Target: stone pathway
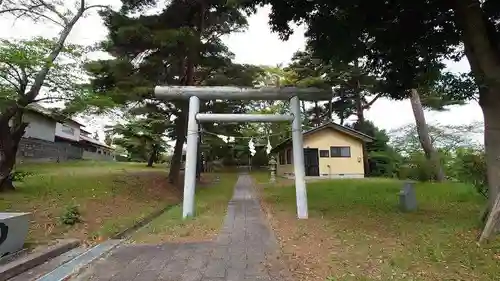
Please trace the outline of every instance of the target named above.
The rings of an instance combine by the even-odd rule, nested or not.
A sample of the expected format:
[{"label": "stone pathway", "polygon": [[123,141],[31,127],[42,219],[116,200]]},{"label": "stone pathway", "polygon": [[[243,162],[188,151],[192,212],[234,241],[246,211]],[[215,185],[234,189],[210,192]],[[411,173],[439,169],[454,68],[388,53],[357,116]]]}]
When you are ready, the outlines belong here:
[{"label": "stone pathway", "polygon": [[273,233],[269,227],[252,188],[252,178],[248,175],[240,175],[235,187],[233,197],[229,204],[224,225],[216,241],[210,242],[179,244],[145,245],[125,245],[116,249],[109,255],[97,261],[72,280],[113,281],[224,281],[263,280],[268,281],[289,280],[289,275],[279,258],[277,243]]}]

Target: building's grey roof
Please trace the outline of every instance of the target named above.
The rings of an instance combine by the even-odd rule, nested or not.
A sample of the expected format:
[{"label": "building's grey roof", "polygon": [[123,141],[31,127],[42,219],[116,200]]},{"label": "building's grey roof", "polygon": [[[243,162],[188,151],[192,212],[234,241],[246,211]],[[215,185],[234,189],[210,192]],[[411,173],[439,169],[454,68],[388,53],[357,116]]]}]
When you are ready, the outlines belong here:
[{"label": "building's grey roof", "polygon": [[[334,122],[330,122],[314,128],[303,132],[303,136],[307,136],[324,129],[329,128],[343,133],[358,139],[364,142],[371,142],[375,139],[370,136],[358,131],[342,125],[338,124]],[[275,146],[271,151],[271,153],[275,153],[290,145],[292,142],[292,137]]]},{"label": "building's grey roof", "polygon": [[61,122],[62,121],[59,117],[54,115],[51,111],[44,107],[36,103],[33,103],[29,105],[24,109],[32,113],[40,115],[44,117],[52,120],[57,122]]},{"label": "building's grey roof", "polygon": [[71,118],[65,117],[55,113],[50,109],[43,106],[37,103],[30,103],[26,108],[26,110],[33,112],[54,120],[61,123],[69,122],[74,123],[80,126],[85,126],[84,124]]}]

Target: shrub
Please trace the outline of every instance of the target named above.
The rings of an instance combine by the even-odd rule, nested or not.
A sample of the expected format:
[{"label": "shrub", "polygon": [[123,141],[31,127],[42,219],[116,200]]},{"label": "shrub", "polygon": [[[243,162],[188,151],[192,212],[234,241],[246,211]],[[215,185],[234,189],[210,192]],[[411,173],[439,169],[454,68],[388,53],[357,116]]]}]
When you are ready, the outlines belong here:
[{"label": "shrub", "polygon": [[33,173],[24,171],[13,171],[10,176],[12,181],[15,182],[20,182],[24,181],[24,179],[28,177],[33,175]]},{"label": "shrub", "polygon": [[453,167],[454,177],[457,180],[465,183],[469,183],[473,185],[479,193],[486,197],[488,196],[488,191],[487,172],[485,156],[484,151],[479,149],[469,148],[464,148],[456,151],[455,159],[452,166]]},{"label": "shrub", "polygon": [[74,225],[81,222],[81,215],[78,209],[78,207],[74,205],[69,205],[71,206],[67,206],[63,214],[60,219],[62,224],[67,225]]},{"label": "shrub", "polygon": [[406,158],[403,162],[398,171],[398,177],[401,179],[409,179],[419,181],[430,181],[434,179],[434,172],[432,166],[429,162],[425,157],[423,153],[414,153]]},{"label": "shrub", "polygon": [[396,154],[390,151],[374,151],[369,153],[369,160],[368,160],[370,168],[369,171],[369,176],[374,177],[392,177],[396,176],[398,168],[399,163],[399,159],[397,159]]}]

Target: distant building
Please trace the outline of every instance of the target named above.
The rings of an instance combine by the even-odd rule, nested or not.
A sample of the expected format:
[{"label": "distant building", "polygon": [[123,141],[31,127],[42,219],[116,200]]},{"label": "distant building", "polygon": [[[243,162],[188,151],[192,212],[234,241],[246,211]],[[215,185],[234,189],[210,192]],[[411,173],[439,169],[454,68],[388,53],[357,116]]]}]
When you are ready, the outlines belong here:
[{"label": "distant building", "polygon": [[74,159],[87,159],[109,161],[113,161],[114,157],[113,148],[91,137],[89,132],[83,129],[85,125],[75,120],[58,116],[49,109],[43,107],[37,104],[31,104],[26,111],[23,117],[23,121],[29,123],[19,147],[18,152],[18,161],[62,161]]},{"label": "distant building", "polygon": [[[364,178],[363,150],[363,143],[374,141],[373,138],[360,132],[338,124],[331,122],[324,125],[314,128],[303,133],[303,146],[305,175],[309,177],[355,178]],[[274,147],[271,152],[278,154],[278,159],[277,174],[284,176],[294,176],[292,139],[289,139]]]}]

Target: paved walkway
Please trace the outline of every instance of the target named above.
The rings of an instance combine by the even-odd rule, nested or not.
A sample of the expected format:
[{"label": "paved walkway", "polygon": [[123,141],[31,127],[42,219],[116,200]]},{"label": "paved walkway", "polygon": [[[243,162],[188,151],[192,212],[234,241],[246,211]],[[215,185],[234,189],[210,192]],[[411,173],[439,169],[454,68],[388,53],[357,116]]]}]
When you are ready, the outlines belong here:
[{"label": "paved walkway", "polygon": [[281,262],[276,259],[278,249],[275,237],[268,226],[252,188],[252,178],[248,175],[241,175],[236,183],[233,197],[229,204],[225,221],[223,228],[216,241],[210,242],[179,244],[145,245],[127,245],[117,248],[108,256],[97,261],[73,280],[112,281],[223,281],[263,280],[268,281],[289,280],[289,276]]}]

